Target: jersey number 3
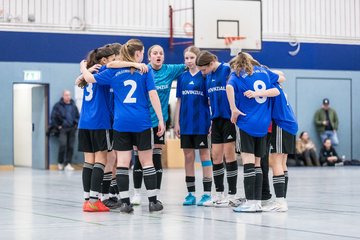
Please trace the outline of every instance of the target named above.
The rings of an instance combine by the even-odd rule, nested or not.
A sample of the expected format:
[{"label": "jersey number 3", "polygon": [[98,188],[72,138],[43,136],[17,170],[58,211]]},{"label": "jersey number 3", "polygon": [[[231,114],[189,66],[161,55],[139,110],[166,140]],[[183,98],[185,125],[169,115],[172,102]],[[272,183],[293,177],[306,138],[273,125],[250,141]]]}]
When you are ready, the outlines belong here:
[{"label": "jersey number 3", "polygon": [[[266,90],[266,85],[263,81],[259,80],[256,80],[253,85],[255,92],[257,91]],[[261,104],[266,102],[267,98],[268,97],[256,97],[255,99],[257,103]]]},{"label": "jersey number 3", "polygon": [[93,97],[93,88],[92,90],[93,85],[92,83],[88,83],[87,88],[86,86],[86,90],[89,94],[90,95],[85,95],[85,101],[91,101],[91,100]]},{"label": "jersey number 3", "polygon": [[137,83],[133,80],[128,80],[124,81],[124,86],[126,86],[130,85],[131,87],[131,88],[123,102],[124,103],[136,103],[137,99],[133,97],[132,97],[137,87]]}]

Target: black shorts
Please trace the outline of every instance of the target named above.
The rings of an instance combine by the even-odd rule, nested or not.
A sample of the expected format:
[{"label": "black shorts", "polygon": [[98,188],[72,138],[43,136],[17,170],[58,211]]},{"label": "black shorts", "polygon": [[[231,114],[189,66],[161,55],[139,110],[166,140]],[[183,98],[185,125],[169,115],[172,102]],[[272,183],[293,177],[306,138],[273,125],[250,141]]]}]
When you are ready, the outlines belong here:
[{"label": "black shorts", "polygon": [[257,157],[263,157],[266,153],[266,135],[263,137],[255,137],[251,136],[247,133],[244,131],[240,129],[240,151],[246,153],[254,154],[256,158]]},{"label": "black shorts", "polygon": [[182,135],[180,136],[181,144],[181,148],[184,149],[203,149],[208,148],[208,136],[206,135]]},{"label": "black shorts", "polygon": [[113,135],[111,130],[97,130],[79,129],[78,134],[78,151],[83,152],[87,152],[94,153],[100,151],[108,151],[112,150]]},{"label": "black shorts", "polygon": [[113,149],[119,151],[129,151],[133,149],[133,146],[136,146],[139,151],[142,151],[152,149],[153,142],[152,129],[150,128],[142,132],[119,132],[115,130],[114,131],[114,144]]},{"label": "black shorts", "polygon": [[164,134],[159,137],[158,135],[157,137],[158,127],[155,127],[151,130],[153,130],[153,134],[154,144],[159,144],[164,145],[165,143],[165,135],[166,131],[164,131]]},{"label": "black shorts", "polygon": [[271,142],[271,146],[270,148],[272,153],[293,154],[295,154],[296,138],[296,136],[289,133],[278,126],[274,123],[273,124],[272,129]]},{"label": "black shorts", "polygon": [[211,142],[214,144],[221,144],[225,143],[234,142],[236,139],[236,134],[235,125],[228,119],[218,118],[216,118],[212,120],[211,133]]}]

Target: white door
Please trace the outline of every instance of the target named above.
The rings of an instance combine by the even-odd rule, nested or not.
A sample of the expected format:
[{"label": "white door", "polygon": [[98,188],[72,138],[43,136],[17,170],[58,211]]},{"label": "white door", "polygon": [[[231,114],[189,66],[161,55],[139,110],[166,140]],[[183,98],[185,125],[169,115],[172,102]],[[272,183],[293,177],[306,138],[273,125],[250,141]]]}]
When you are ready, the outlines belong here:
[{"label": "white door", "polygon": [[14,106],[13,104],[14,122],[14,165],[17,166],[31,167],[39,169],[47,169],[48,165],[48,159],[47,155],[48,141],[46,136],[46,132],[48,120],[48,111],[47,88],[45,85],[35,84],[24,84],[20,83],[18,84],[14,84],[13,88]]}]

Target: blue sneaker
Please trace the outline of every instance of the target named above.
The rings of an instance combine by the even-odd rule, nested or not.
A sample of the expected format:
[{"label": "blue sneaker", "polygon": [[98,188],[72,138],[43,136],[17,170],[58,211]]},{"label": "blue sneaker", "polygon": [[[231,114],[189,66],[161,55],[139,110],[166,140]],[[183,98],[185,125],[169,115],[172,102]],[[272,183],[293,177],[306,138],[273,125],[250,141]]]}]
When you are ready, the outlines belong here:
[{"label": "blue sneaker", "polygon": [[192,196],[192,193],[189,193],[185,198],[184,202],[183,203],[184,207],[185,206],[195,205],[196,203],[196,198],[193,194]]},{"label": "blue sneaker", "polygon": [[239,207],[233,208],[234,213],[235,212],[249,212],[254,213],[258,211],[258,210],[260,211],[259,207],[256,201],[257,200],[247,200],[246,202],[241,205],[237,206]]},{"label": "blue sneaker", "polygon": [[204,206],[204,203],[210,201],[211,201],[211,196],[207,194],[203,194],[200,201],[197,203],[197,206]]}]

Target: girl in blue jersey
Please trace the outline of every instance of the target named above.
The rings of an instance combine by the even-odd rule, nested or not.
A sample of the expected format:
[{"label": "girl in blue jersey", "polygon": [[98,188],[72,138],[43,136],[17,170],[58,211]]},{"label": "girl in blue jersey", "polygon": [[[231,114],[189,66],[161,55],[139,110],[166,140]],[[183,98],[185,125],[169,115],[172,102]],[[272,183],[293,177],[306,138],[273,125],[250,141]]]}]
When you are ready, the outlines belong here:
[{"label": "girl in blue jersey", "polygon": [[[90,83],[85,86],[82,83],[83,76],[79,76],[76,82],[84,87],[83,101],[79,124],[79,142],[78,146],[80,151],[84,152],[85,161],[83,171],[83,182],[85,202],[82,209],[89,212],[108,211],[110,210],[98,199],[104,172],[104,165],[106,164],[107,152],[111,147],[111,135],[109,131],[111,128],[109,102],[109,86],[102,86],[95,83]],[[86,66],[89,72],[98,72],[104,70],[101,66],[115,59],[114,51],[108,47],[102,47],[92,51],[89,55]],[[126,63],[122,62],[122,66],[138,66],[133,63]]]},{"label": "girl in blue jersey", "polygon": [[197,54],[201,51],[196,47],[192,46],[185,49],[184,53],[185,63],[188,68],[178,79],[177,84],[177,101],[175,113],[175,126],[174,130],[176,135],[181,139],[181,148],[183,149],[185,160],[185,170],[186,176],[185,181],[188,189],[188,193],[182,205],[196,205],[195,188],[195,149],[199,149],[200,157],[202,163],[203,175],[203,185],[204,193],[197,205],[202,207],[205,202],[211,200],[212,174],[210,155],[208,144],[208,136],[210,125],[210,115],[207,95],[206,92],[206,83],[202,74],[198,69],[195,63]]},{"label": "girl in blue jersey", "polygon": [[[157,200],[156,191],[156,174],[152,159],[152,134],[151,121],[149,107],[149,101],[153,105],[159,121],[157,136],[163,135],[165,129],[160,102],[154,84],[152,71],[145,73],[128,68],[112,69],[108,69],[98,74],[93,75],[87,70],[84,61],[81,65],[81,70],[87,82],[96,82],[102,85],[110,85],[114,90],[115,97],[114,120],[113,128],[114,130],[114,144],[113,149],[117,151],[117,183],[119,188],[122,205],[121,203],[120,212],[129,213],[133,211],[129,196],[129,165],[133,146],[137,146],[140,161],[143,167],[145,185],[148,193],[149,203],[149,211],[161,211],[163,208],[162,204]],[[136,39],[131,39],[121,47],[121,60],[126,61],[140,63],[143,59],[144,51],[144,47],[141,41]]]},{"label": "girl in blue jersey", "polygon": [[[288,210],[286,198],[288,179],[288,174],[286,162],[288,154],[295,154],[296,136],[298,130],[298,126],[295,115],[287,99],[286,95],[279,84],[275,83],[275,87],[280,91],[280,95],[272,99],[272,116],[273,124],[272,128],[271,145],[270,163],[273,173],[273,182],[276,198],[275,200],[263,207],[263,211],[272,211],[283,212]],[[277,71],[280,76],[283,76],[283,72]]]},{"label": "girl in blue jersey", "polygon": [[240,130],[240,141],[241,155],[244,165],[244,188],[247,201],[233,210],[236,212],[252,212],[261,211],[262,174],[260,164],[260,158],[265,155],[266,147],[266,138],[268,127],[271,121],[271,111],[269,97],[275,96],[279,95],[279,91],[272,86],[280,79],[278,75],[261,66],[253,66],[250,55],[241,52],[231,60],[230,65],[234,72],[231,73],[226,89],[231,109],[231,121],[237,124]]},{"label": "girl in blue jersey", "polygon": [[[178,78],[182,74],[185,69],[185,64],[164,64],[164,49],[159,45],[153,45],[148,50],[148,58],[149,62],[148,67],[153,70],[156,89],[160,99],[164,122],[168,121],[168,106],[171,87],[173,80]],[[157,137],[158,128],[157,130],[158,123],[158,119],[152,106],[150,106],[150,111],[154,136],[154,141],[153,162],[156,170],[157,178],[157,190],[159,191],[161,187],[162,175],[163,170],[161,160],[162,153],[165,142],[165,134]],[[135,154],[135,159],[133,171],[134,195],[131,202],[135,205],[141,205],[141,188],[143,175],[143,171],[139,159],[137,151],[135,149],[134,156]],[[117,63],[113,62],[108,66],[116,67]]]},{"label": "girl in blue jersey", "polygon": [[[206,77],[206,88],[208,97],[209,97],[211,109],[211,118],[212,122],[211,127],[211,136],[213,168],[213,173],[216,191],[216,194],[213,199],[204,203],[204,206],[226,207],[233,206],[238,206],[241,202],[236,198],[238,167],[235,152],[235,146],[236,134],[235,125],[230,122],[231,113],[226,93],[226,84],[231,70],[228,64],[218,62],[215,55],[207,51],[201,51],[197,57],[196,62],[198,68]],[[228,196],[224,197],[224,157],[226,169],[228,185]]]}]

